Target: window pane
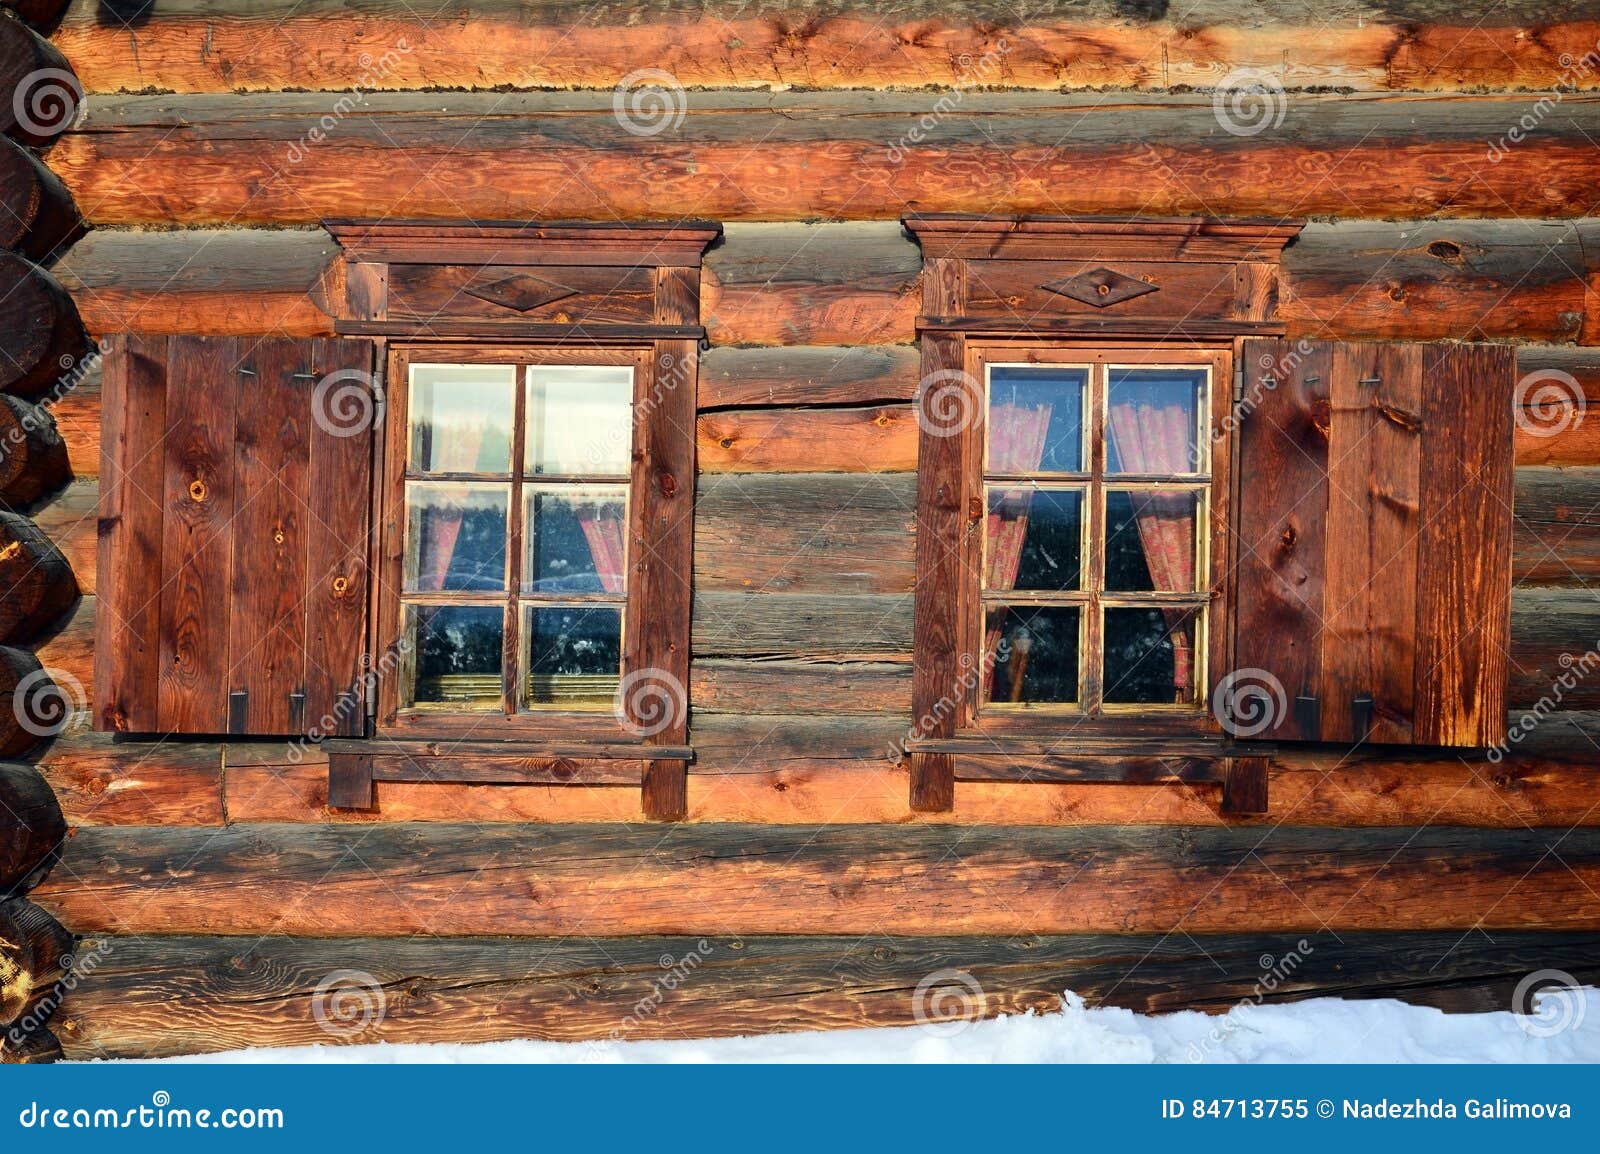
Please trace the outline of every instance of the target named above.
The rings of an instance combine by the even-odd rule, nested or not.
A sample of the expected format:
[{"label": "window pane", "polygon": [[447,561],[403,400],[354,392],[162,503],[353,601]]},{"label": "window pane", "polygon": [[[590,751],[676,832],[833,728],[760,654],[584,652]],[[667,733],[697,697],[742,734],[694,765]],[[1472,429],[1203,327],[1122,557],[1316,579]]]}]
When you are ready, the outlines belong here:
[{"label": "window pane", "polygon": [[1079,607],[1043,607],[1011,605],[989,607],[985,620],[985,699],[992,702],[1038,703],[1075,703],[1079,700],[1078,669],[1081,611]]},{"label": "window pane", "polygon": [[1055,366],[993,367],[989,370],[989,406],[987,418],[987,472],[993,474],[1029,474],[1039,472],[1084,472],[1083,417],[1087,370]]},{"label": "window pane", "polygon": [[463,365],[417,364],[410,368],[410,470],[420,472],[509,473],[514,412],[516,368],[508,365]]},{"label": "window pane", "polygon": [[523,661],[529,672],[525,702],[530,706],[552,706],[571,709],[612,709],[620,680],[622,612],[615,607],[557,607],[525,605],[523,609]]},{"label": "window pane", "polygon": [[523,592],[623,593],[625,588],[626,485],[562,485],[525,488],[527,553],[523,567]]},{"label": "window pane", "polygon": [[1174,474],[1206,471],[1204,444],[1199,437],[1199,414],[1206,411],[1206,370],[1179,368],[1137,369],[1110,369],[1108,376],[1106,448],[1108,473]]},{"label": "window pane", "polygon": [[627,476],[631,470],[633,370],[625,366],[534,366],[528,370],[526,429],[526,473],[533,474]]},{"label": "window pane", "polygon": [[1196,529],[1202,509],[1199,493],[1191,491],[1106,490],[1106,590],[1113,592],[1196,592],[1195,558],[1197,534]]},{"label": "window pane", "polygon": [[468,591],[496,591],[505,589],[508,487],[492,483],[407,482],[407,543],[404,591],[409,592]]},{"label": "window pane", "polygon": [[1083,492],[1070,491],[991,487],[988,491],[987,543],[985,588],[989,590],[1076,590],[1081,588],[1082,516]]},{"label": "window pane", "polygon": [[454,708],[501,709],[504,609],[498,606],[406,606],[406,633],[411,645],[411,673],[402,689],[402,706],[447,704]]},{"label": "window pane", "polygon": [[1103,697],[1107,703],[1186,704],[1195,702],[1196,660],[1196,623],[1200,610],[1187,608],[1106,608],[1104,615],[1104,654]]}]

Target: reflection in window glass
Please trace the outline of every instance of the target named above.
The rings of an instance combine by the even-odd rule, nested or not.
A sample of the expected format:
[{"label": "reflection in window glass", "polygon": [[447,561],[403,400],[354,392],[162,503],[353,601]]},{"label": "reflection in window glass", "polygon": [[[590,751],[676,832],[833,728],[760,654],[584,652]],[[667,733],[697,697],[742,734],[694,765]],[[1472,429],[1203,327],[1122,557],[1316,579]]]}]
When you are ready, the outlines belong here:
[{"label": "reflection in window glass", "polygon": [[989,406],[987,416],[987,474],[1015,475],[1048,472],[1080,472],[1085,469],[1083,423],[1087,370],[1060,366],[995,366],[989,372]]},{"label": "reflection in window glass", "polygon": [[1198,519],[1203,509],[1199,493],[1192,491],[1164,490],[1106,491],[1106,530],[1105,589],[1114,592],[1192,592],[1196,591],[1195,563]]},{"label": "reflection in window glass", "polygon": [[1104,700],[1109,703],[1164,705],[1195,703],[1196,610],[1192,608],[1108,607],[1104,614]]},{"label": "reflection in window glass", "polygon": [[410,693],[403,706],[445,705],[452,708],[499,710],[503,700],[503,638],[504,610],[498,606],[413,606],[406,607],[406,628],[413,676],[405,680]]},{"label": "reflection in window glass", "polygon": [[415,472],[509,473],[514,415],[516,368],[511,365],[471,365],[413,364],[410,370],[410,468]]},{"label": "reflection in window glass", "polygon": [[1106,425],[1106,465],[1108,473],[1167,474],[1204,472],[1205,464],[1198,414],[1206,411],[1205,396],[1207,373],[1202,369],[1181,368],[1111,369],[1108,374]]},{"label": "reflection in window glass", "polygon": [[612,709],[620,679],[622,640],[622,612],[618,606],[557,606],[530,604],[523,607],[523,661],[528,673],[526,704],[573,709]]},{"label": "reflection in window glass", "polygon": [[623,593],[625,589],[626,505],[627,487],[620,485],[528,486],[523,492],[528,518],[525,533],[527,552],[523,568],[523,592]]},{"label": "reflection in window glass", "polygon": [[1083,493],[1078,490],[1053,490],[997,486],[989,488],[985,590],[1076,590],[1081,588],[1081,564],[1083,529]]},{"label": "reflection in window glass", "polygon": [[414,482],[407,482],[407,546],[404,585],[405,592],[492,591],[505,589],[508,488],[491,483]]},{"label": "reflection in window glass", "polygon": [[625,366],[532,366],[527,374],[525,471],[530,475],[587,475],[624,477],[629,475],[632,451],[632,428],[633,370]]},{"label": "reflection in window glass", "polygon": [[1081,614],[1079,606],[1060,606],[990,605],[985,615],[985,669],[986,699],[994,702],[1071,704],[1079,701],[1079,657]]}]

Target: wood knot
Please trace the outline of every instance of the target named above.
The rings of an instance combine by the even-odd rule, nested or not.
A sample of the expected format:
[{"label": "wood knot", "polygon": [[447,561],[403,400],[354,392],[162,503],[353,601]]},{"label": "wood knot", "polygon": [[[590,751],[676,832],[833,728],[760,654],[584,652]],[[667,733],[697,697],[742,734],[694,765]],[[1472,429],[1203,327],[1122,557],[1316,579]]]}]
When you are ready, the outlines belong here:
[{"label": "wood knot", "polygon": [[188,486],[188,492],[192,500],[196,502],[201,502],[205,500],[209,491],[203,480],[197,478]]},{"label": "wood knot", "polygon": [[274,543],[280,545],[284,543],[285,537],[284,531],[280,528],[276,528],[274,532],[273,537]]},{"label": "wood knot", "polygon": [[1430,243],[1427,247],[1427,251],[1432,255],[1440,259],[1450,261],[1459,261],[1462,257],[1463,251],[1460,245],[1454,242],[1446,240],[1440,240]]},{"label": "wood knot", "polygon": [[331,584],[332,589],[335,595],[342,596],[348,589],[349,585],[349,581],[347,577],[343,575],[339,575],[334,578]]},{"label": "wood knot", "polygon": [[730,449],[734,443],[734,439],[731,437],[725,437],[720,439],[719,444],[724,449]]}]

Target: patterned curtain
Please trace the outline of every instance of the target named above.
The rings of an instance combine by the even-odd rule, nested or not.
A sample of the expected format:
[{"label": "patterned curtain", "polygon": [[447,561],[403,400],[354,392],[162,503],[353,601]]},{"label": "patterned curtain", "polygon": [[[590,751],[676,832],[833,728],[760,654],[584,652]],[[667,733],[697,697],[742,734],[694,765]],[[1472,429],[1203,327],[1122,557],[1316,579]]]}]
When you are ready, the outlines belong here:
[{"label": "patterned curtain", "polygon": [[[1112,403],[1108,410],[1110,450],[1115,450],[1119,471],[1142,473],[1181,473],[1193,471],[1194,465],[1189,458],[1192,414],[1182,400],[1162,405],[1141,399]],[[1143,550],[1155,589],[1164,593],[1194,590],[1194,501],[1190,493],[1143,492],[1130,494]],[[1192,611],[1184,608],[1164,611],[1173,645],[1177,701],[1187,700],[1193,687],[1194,661],[1191,639],[1180,631]]]},{"label": "patterned curtain", "polygon": [[[1037,470],[1043,458],[1053,406],[1030,407],[996,403],[988,412],[989,473],[1026,474]],[[1016,582],[1033,494],[1028,489],[1005,490],[1001,509],[987,512],[987,562],[984,588],[991,590],[1011,590]],[[983,691],[986,699],[992,689],[994,662],[1001,630],[986,629]],[[1022,686],[1021,665],[1013,669],[1010,699],[1019,701]]]}]

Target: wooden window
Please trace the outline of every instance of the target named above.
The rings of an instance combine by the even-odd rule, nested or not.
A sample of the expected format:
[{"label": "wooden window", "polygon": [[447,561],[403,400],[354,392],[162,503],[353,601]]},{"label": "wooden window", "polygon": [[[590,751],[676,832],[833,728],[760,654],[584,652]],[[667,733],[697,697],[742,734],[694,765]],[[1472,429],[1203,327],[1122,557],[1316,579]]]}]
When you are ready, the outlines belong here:
[{"label": "wooden window", "polygon": [[1276,258],[1296,227],[1270,222],[921,217],[906,221],[924,248],[916,613],[910,758],[914,807],[951,809],[956,780],[1220,782],[1225,809],[1263,811],[1272,741],[1306,740],[1484,746],[1502,739],[1508,632],[1513,362],[1509,349],[1489,346],[1353,345],[1280,339]]}]

